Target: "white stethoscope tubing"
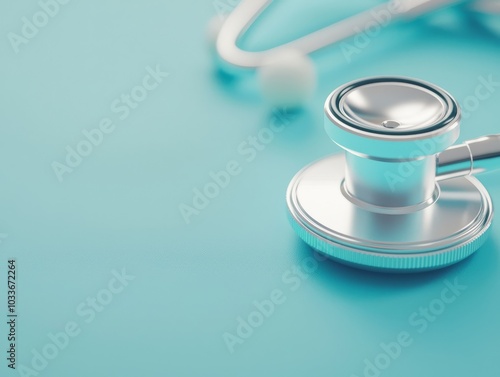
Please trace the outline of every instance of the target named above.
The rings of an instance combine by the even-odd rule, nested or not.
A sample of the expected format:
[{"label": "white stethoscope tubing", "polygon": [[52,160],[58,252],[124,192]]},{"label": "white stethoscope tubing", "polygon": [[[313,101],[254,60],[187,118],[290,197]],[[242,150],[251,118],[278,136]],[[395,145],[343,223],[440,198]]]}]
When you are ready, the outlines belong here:
[{"label": "white stethoscope tubing", "polygon": [[243,0],[224,22],[217,39],[216,46],[218,54],[225,62],[240,68],[253,69],[261,67],[268,58],[284,50],[293,49],[304,54],[309,54],[328,46],[355,35],[371,21],[373,21],[373,13],[390,8],[398,10],[392,13],[392,20],[403,17],[411,18],[448,4],[457,3],[457,0],[393,0],[335,23],[312,33],[287,43],[264,51],[254,52],[245,51],[237,46],[238,40],[255,21],[264,10],[271,4],[273,0]]}]

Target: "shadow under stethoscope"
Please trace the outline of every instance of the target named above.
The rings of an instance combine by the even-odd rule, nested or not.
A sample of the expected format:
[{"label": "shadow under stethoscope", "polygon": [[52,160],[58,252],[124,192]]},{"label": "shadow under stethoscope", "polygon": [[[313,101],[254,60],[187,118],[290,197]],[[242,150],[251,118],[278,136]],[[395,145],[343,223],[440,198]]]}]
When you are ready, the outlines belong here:
[{"label": "shadow under stethoscope", "polygon": [[[321,113],[322,104],[320,104],[318,109],[312,109],[311,106],[298,108],[284,107],[276,107],[266,106],[258,110],[263,112],[262,120],[256,124],[255,133],[263,132],[270,133],[274,135],[280,134],[279,138],[275,138],[275,140],[283,140],[286,142],[296,143],[303,142],[318,131],[318,127],[311,127],[311,125],[320,125],[323,119],[314,115]],[[255,73],[248,72],[245,76],[253,76],[251,77],[241,77],[230,73],[214,66],[212,74],[215,86],[221,90],[226,97],[232,101],[241,103],[242,100],[247,104],[251,104],[258,105],[264,103],[259,93],[258,85],[256,85]]]},{"label": "shadow under stethoscope", "polygon": [[212,68],[211,75],[215,88],[219,90],[231,101],[243,101],[248,104],[257,104],[261,102],[261,99],[259,95],[257,86],[254,78],[255,74],[252,72],[247,73],[244,75],[238,75],[235,73],[227,71],[215,63]]},{"label": "shadow under stethoscope", "polygon": [[[387,332],[389,337],[397,334],[392,332],[396,329],[408,331],[412,334],[416,334],[412,318],[422,318],[422,311],[427,309],[436,315],[428,321],[433,322],[444,310],[447,303],[442,298],[446,289],[448,295],[458,295],[451,287],[474,289],[473,296],[468,293],[461,300],[466,300],[465,305],[477,305],[478,295],[488,296],[492,282],[500,273],[498,250],[499,242],[491,237],[476,253],[458,263],[443,269],[409,274],[394,274],[356,269],[327,259],[322,262],[316,272],[308,276],[308,283],[313,285],[312,290],[320,290],[320,300],[331,300],[341,310],[349,315],[350,321],[357,324],[358,329],[371,329],[375,327]],[[314,251],[298,239],[297,252],[302,260],[312,256]]]}]

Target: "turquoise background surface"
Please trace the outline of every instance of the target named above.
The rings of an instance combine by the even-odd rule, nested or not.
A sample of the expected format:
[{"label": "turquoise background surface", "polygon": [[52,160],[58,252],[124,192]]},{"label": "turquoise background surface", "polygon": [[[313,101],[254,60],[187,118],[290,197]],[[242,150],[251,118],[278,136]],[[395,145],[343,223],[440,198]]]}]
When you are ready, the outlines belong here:
[{"label": "turquoise background surface", "polygon": [[[37,2],[3,2],[0,6],[0,169],[2,177],[0,204],[0,323],[0,376],[239,376],[409,376],[498,376],[500,344],[500,280],[499,247],[500,222],[494,221],[490,239],[475,255],[458,265],[439,271],[409,276],[387,275],[355,270],[329,261],[315,262],[312,251],[294,234],[286,219],[285,191],[289,181],[300,168],[317,158],[340,151],[323,132],[323,102],[332,89],[350,80],[371,75],[404,75],[427,80],[447,89],[462,105],[485,77],[500,81],[500,41],[460,11],[448,11],[408,24],[398,24],[385,28],[348,62],[338,45],[314,56],[320,80],[316,92],[302,112],[278,114],[259,97],[253,77],[236,80],[216,73],[205,37],[208,21],[218,13],[212,0],[122,2],[118,1],[69,1],[15,53],[8,33],[20,34],[24,17],[31,19],[41,8]],[[253,51],[279,44],[365,8],[374,2],[357,0],[348,2],[277,0],[242,43]],[[498,115],[500,96],[498,88],[463,120],[461,141],[499,131]],[[13,257],[17,264],[17,372],[7,368],[6,262]],[[229,162],[237,172],[230,181],[187,225],[178,206],[191,204],[196,192],[214,180],[210,175],[225,169]],[[54,161],[65,164],[66,146],[75,147],[104,120],[107,132],[100,143],[59,180],[53,169]],[[148,69],[161,71],[154,89],[136,93],[147,97],[134,108],[118,110],[122,94],[130,93],[148,74]],[[243,144],[276,122],[286,126],[259,150]],[[498,174],[480,177],[497,205],[500,200]],[[456,281],[461,286],[452,302],[443,304],[442,291]],[[421,310],[429,307],[440,315],[424,318]],[[267,316],[255,314],[257,301],[264,306]],[[250,316],[258,328],[242,330]],[[46,352],[52,358],[43,362],[37,354]],[[405,346],[393,345],[402,334]],[[59,335],[66,327],[73,336]]]}]

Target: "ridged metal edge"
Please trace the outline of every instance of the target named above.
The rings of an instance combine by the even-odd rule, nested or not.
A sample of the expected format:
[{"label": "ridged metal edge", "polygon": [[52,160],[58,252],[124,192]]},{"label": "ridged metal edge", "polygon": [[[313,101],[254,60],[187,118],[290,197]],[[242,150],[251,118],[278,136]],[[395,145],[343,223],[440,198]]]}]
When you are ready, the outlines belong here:
[{"label": "ridged metal edge", "polygon": [[288,217],[292,227],[302,240],[314,249],[341,263],[355,266],[359,268],[391,272],[416,272],[443,268],[466,258],[472,254],[483,245],[488,236],[491,222],[487,223],[483,229],[474,237],[465,243],[448,249],[439,250],[429,253],[401,254],[387,254],[368,252],[347,247],[343,245],[337,244],[318,235],[303,227],[292,214],[288,210]]}]

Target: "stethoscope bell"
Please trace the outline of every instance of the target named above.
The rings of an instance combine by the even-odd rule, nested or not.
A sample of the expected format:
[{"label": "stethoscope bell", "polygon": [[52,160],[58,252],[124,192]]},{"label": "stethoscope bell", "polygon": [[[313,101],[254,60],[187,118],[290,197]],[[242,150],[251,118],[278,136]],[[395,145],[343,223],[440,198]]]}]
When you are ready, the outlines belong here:
[{"label": "stethoscope bell", "polygon": [[344,149],[345,153],[324,158],[305,167],[292,180],[287,191],[287,203],[292,226],[303,240],[315,249],[340,262],[366,269],[407,272],[437,269],[453,264],[469,256],[484,243],[493,217],[493,209],[490,197],[483,185],[470,174],[485,170],[494,157],[500,156],[500,136],[494,135],[453,146],[459,135],[460,110],[456,101],[444,90],[423,81],[396,77],[378,77],[351,82],[335,90],[328,98],[325,105],[325,130],[335,143]]}]

